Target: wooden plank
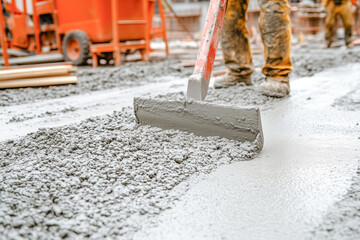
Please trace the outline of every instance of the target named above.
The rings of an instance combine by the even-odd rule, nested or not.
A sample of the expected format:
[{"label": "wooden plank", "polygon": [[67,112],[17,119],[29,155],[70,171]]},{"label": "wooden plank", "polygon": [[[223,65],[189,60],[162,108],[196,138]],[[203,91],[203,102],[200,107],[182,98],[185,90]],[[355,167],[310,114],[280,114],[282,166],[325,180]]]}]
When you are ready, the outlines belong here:
[{"label": "wooden plank", "polygon": [[20,79],[14,80],[0,81],[0,89],[9,88],[30,87],[48,86],[53,85],[73,84],[77,83],[77,77],[75,76],[60,76],[58,77],[50,77],[38,78]]},{"label": "wooden plank", "polygon": [[70,72],[73,66],[69,66],[65,65],[63,66],[55,66],[45,67],[31,68],[13,69],[0,71],[0,81],[16,79],[27,78],[32,78],[45,77],[52,76],[65,75],[69,75]]},{"label": "wooden plank", "polygon": [[[43,67],[54,66],[59,66],[63,65],[72,66],[72,62],[53,62],[55,63],[50,63],[36,64],[24,65],[12,66],[5,68],[0,68],[0,71],[14,69],[31,68]],[[75,68],[76,70],[76,67],[72,67]]]}]

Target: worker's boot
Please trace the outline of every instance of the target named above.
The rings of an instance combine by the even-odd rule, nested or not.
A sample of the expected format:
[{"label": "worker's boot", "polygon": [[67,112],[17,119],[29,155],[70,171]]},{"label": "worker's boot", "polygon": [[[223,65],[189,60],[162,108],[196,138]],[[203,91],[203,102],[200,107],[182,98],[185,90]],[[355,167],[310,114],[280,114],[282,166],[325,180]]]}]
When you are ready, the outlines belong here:
[{"label": "worker's boot", "polygon": [[346,45],[348,49],[352,49],[354,46],[354,44],[353,43],[349,43]]},{"label": "worker's boot", "polygon": [[243,83],[246,85],[252,85],[251,75],[241,76],[234,75],[230,73],[226,73],[226,74],[215,78],[215,81],[214,86],[216,89],[221,88],[228,88],[228,87],[236,85],[238,83]]},{"label": "worker's boot", "polygon": [[328,41],[325,47],[326,48],[331,48],[332,44],[332,41]]},{"label": "worker's boot", "polygon": [[267,76],[266,81],[259,86],[259,91],[264,95],[272,97],[276,97],[281,98],[287,96],[290,92],[290,88],[289,81],[288,77],[286,77],[276,78]]}]

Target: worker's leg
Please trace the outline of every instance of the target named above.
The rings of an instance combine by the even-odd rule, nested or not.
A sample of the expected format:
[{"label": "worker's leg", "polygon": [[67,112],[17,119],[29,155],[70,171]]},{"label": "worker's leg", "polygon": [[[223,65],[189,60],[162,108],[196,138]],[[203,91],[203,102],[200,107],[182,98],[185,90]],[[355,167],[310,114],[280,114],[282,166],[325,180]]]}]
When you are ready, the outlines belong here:
[{"label": "worker's leg", "polygon": [[259,25],[264,46],[265,56],[265,64],[262,70],[268,81],[259,87],[263,94],[278,97],[282,97],[289,94],[289,75],[292,70],[292,65],[290,57],[291,47],[291,35],[290,12],[290,7],[287,0],[258,0],[261,9],[259,21]]},{"label": "worker's leg", "polygon": [[359,20],[360,16],[359,17],[360,13],[360,3],[359,1],[357,7],[356,5],[356,10],[354,22],[355,24],[354,29],[355,27],[356,36],[359,36],[360,34],[360,29],[359,22],[360,24]]},{"label": "worker's leg", "polygon": [[215,79],[215,88],[227,87],[235,84],[238,82],[244,82],[248,85],[252,84],[250,76],[254,71],[250,49],[249,36],[246,26],[247,21],[246,14],[249,0],[228,0],[225,18],[222,31],[221,42],[225,64],[228,68],[228,73]]},{"label": "worker's leg", "polygon": [[355,23],[357,36],[360,36],[360,1],[358,1],[356,13],[356,18]]},{"label": "worker's leg", "polygon": [[345,42],[348,47],[352,47],[352,36],[353,20],[352,9],[352,5],[351,1],[344,1],[340,7],[339,5],[339,13],[342,19],[343,24],[345,32]]},{"label": "worker's leg", "polygon": [[325,38],[327,42],[327,46],[328,48],[331,47],[331,43],[333,42],[334,32],[334,27],[336,20],[336,16],[335,5],[333,1],[329,1],[327,6],[326,7],[326,11],[325,28],[326,26],[325,33]]}]

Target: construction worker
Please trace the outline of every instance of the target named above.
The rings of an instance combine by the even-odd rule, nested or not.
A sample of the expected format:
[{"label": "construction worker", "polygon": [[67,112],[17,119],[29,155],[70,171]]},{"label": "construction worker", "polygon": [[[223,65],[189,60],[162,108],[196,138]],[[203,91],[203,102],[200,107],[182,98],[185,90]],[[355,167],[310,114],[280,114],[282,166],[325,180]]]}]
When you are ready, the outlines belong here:
[{"label": "construction worker", "polygon": [[337,21],[337,16],[341,17],[345,32],[345,43],[348,48],[353,48],[352,39],[353,18],[352,11],[352,0],[323,0],[322,3],[326,8],[326,17],[325,21],[326,29],[325,37],[327,42],[327,48],[330,48],[333,41],[334,34],[334,27]]},{"label": "construction worker", "polygon": [[[290,7],[287,0],[258,0],[261,9],[259,21],[259,25],[265,50],[265,64],[262,69],[262,73],[266,76],[266,82],[262,83],[259,87],[260,92],[265,95],[275,97],[283,97],[289,94],[290,90],[289,81],[289,75],[292,70],[292,64],[290,58],[291,44]],[[249,0],[228,0],[226,13],[223,28],[221,42],[225,64],[229,68],[226,74],[215,79],[215,88],[225,88],[234,85],[239,82],[243,82],[247,85],[252,85],[251,75],[254,71],[254,67],[250,50],[249,35],[246,26],[247,20],[246,13],[248,6]]]}]

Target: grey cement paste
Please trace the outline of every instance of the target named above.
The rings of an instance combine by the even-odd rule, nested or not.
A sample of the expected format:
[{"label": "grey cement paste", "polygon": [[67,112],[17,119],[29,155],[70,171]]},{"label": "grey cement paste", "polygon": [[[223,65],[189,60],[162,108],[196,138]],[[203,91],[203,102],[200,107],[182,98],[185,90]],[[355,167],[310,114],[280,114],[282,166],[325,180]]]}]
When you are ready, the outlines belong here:
[{"label": "grey cement paste", "polygon": [[346,240],[351,240],[360,239],[360,167],[353,179],[353,183],[347,193],[342,200],[338,202],[330,209],[328,214],[324,217],[324,222],[320,225],[312,232],[313,236],[308,239],[317,239],[321,240],[324,239],[339,240],[337,239]]},{"label": "grey cement paste", "polygon": [[[312,236],[308,239],[330,239],[335,240],[339,239],[346,240],[360,239],[360,167],[356,173],[352,181],[353,183],[348,190],[345,196],[331,208],[324,218],[323,223],[316,227],[314,231],[312,231]],[[355,111],[359,112],[359,121],[357,124],[359,130],[360,124],[360,84],[354,89],[347,93],[342,97],[338,98],[331,106],[343,111],[345,115],[347,110],[353,112]],[[360,139],[360,131],[357,131],[359,141]],[[360,81],[360,75],[359,78],[353,81]]]},{"label": "grey cement paste", "polygon": [[[120,111],[101,117],[93,117],[79,123],[53,128],[45,128],[17,139],[0,142],[0,239],[94,239],[111,238],[130,239],[146,221],[155,221],[161,212],[171,207],[182,194],[174,193],[176,186],[184,184],[187,191],[186,180],[200,173],[208,173],[222,164],[252,159],[256,156],[253,145],[215,137],[201,137],[183,132],[136,125],[132,109],[127,107]],[[148,64],[142,63],[131,63],[118,68],[102,68],[96,69],[82,68],[78,71],[79,84],[72,86],[60,86],[44,88],[32,88],[0,90],[0,106],[6,106],[87,93],[112,88],[144,86],[149,82],[157,82],[165,74],[182,77],[189,76],[193,69],[177,67],[175,61]],[[335,240],[339,236],[349,239],[357,234],[359,218],[359,204],[358,187],[360,182],[358,173],[351,188],[341,201],[337,203],[324,219],[324,224],[314,228],[314,236],[324,236]],[[295,68],[292,79],[302,76],[311,76],[324,69],[352,62],[360,62],[360,48],[355,48],[349,51],[345,49],[295,49],[293,59]],[[239,85],[230,88],[217,90],[210,89],[207,101],[212,102],[252,107],[271,108],[276,104],[281,104],[282,100],[269,98],[261,95],[252,87]],[[341,96],[332,105],[342,111],[358,111],[357,104],[358,90]],[[27,122],[27,118],[35,119],[40,117],[46,119],[53,115],[62,114],[58,111],[49,109],[48,113],[34,113],[11,118],[10,122]],[[158,96],[167,99],[180,99],[184,97],[184,93],[180,92]],[[265,79],[259,71],[253,74],[253,80],[256,85]],[[295,96],[307,98],[310,106],[315,96],[305,95],[300,91]],[[254,56],[255,67],[261,67],[263,61],[261,56]],[[77,108],[70,105],[64,111],[76,114]]]},{"label": "grey cement paste", "polygon": [[[169,210],[161,214],[154,225],[145,226],[135,234],[134,239],[250,239],[303,240],[319,225],[325,229],[345,229],[347,239],[357,239],[357,228],[359,220],[359,197],[351,183],[359,185],[358,177],[360,132],[359,111],[340,111],[332,106],[334,100],[341,98],[357,87],[360,74],[359,63],[327,70],[312,77],[306,77],[292,82],[292,92],[290,97],[281,100],[262,113],[265,141],[264,149],[256,159],[220,167],[198,183],[192,184],[187,193]],[[334,211],[336,221],[329,221],[329,211],[337,202],[349,198],[354,200],[342,202],[343,210],[336,207]],[[322,232],[330,239],[343,239],[335,230]],[[310,239],[318,239],[316,234]],[[234,99],[228,103],[238,102]],[[348,219],[339,224],[344,218]]]},{"label": "grey cement paste", "polygon": [[338,99],[331,105],[341,110],[355,111],[359,111],[360,109],[360,82],[358,86],[356,89],[355,89],[349,92],[344,96]]},{"label": "grey cement paste", "polygon": [[20,139],[7,141],[0,143],[0,234],[6,239],[81,239],[85,238],[100,239],[107,237],[129,239],[144,221],[156,216],[162,211],[170,207],[175,200],[170,193],[173,188],[193,174],[209,172],[221,164],[249,159],[255,156],[252,145],[248,143],[242,144],[236,141],[211,137],[207,138],[172,130],[165,130],[144,126],[136,127],[132,109],[129,108],[109,116],[92,118],[79,124],[55,128],[45,128]]},{"label": "grey cement paste", "polygon": [[[156,82],[165,76],[169,75],[177,77],[188,77],[192,74],[193,68],[185,68],[178,65],[176,60],[167,60],[163,61],[146,63],[141,62],[127,63],[119,67],[102,67],[95,69],[88,67],[80,67],[77,72],[78,79],[78,83],[74,85],[55,86],[34,88],[24,88],[0,90],[0,106],[8,106],[12,105],[32,102],[46,99],[59,98],[102,90],[116,88],[124,88],[142,86],[151,82]],[[321,49],[320,44],[308,44],[293,48],[292,61],[295,66],[290,78],[295,79],[299,77],[310,76],[327,68],[335,67],[349,63],[360,62],[360,48],[355,48],[350,50],[342,49]],[[254,67],[261,68],[264,62],[262,53],[259,55],[253,55]],[[253,74],[253,82],[256,83],[265,79],[259,72]],[[264,102],[264,97],[261,100],[257,99],[258,102]]]},{"label": "grey cement paste", "polygon": [[179,77],[185,77],[191,75],[191,69],[187,68],[183,68],[178,65],[176,61],[162,61],[160,62],[155,62],[145,63],[143,62],[127,63],[119,67],[100,67],[95,69],[90,67],[80,67],[77,72],[78,82],[76,85],[69,85],[29,88],[8,89],[0,90],[0,106],[7,106],[17,104],[27,103],[40,100],[63,97],[82,94],[96,91],[117,88],[123,89],[125,88],[141,86],[149,83],[153,83],[159,81],[167,75]]}]

